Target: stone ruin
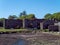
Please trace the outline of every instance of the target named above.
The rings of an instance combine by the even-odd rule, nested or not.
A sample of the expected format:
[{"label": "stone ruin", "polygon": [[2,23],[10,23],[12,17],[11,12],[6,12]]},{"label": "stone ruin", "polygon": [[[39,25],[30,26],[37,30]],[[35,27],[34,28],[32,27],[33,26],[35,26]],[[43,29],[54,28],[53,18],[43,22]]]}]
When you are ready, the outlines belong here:
[{"label": "stone ruin", "polygon": [[[0,26],[5,28],[5,29],[20,29],[20,28],[27,28],[27,29],[40,29],[43,30],[43,29],[49,29],[49,31],[56,31],[57,30],[57,31],[60,30],[60,28],[57,27],[60,27],[60,23],[58,23],[59,21],[55,21],[55,20],[46,20],[46,19],[24,19],[24,21],[20,19],[5,19],[2,23],[0,23]],[[57,28],[56,30],[54,28]],[[52,28],[53,26],[54,28]],[[58,24],[58,25],[57,24]],[[56,26],[57,25],[57,26]]]},{"label": "stone ruin", "polygon": [[22,28],[22,20],[16,19],[18,20],[14,19],[5,19],[5,20],[4,24],[5,22],[4,27],[6,29],[18,29]]}]

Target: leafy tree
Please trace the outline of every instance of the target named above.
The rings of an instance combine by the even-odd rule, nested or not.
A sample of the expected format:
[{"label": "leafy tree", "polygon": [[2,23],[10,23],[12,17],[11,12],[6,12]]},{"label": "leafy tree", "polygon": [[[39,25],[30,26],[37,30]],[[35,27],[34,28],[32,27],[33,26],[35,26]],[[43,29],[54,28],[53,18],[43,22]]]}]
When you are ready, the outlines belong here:
[{"label": "leafy tree", "polygon": [[33,14],[28,14],[26,17],[26,19],[30,19],[35,18],[35,15]]},{"label": "leafy tree", "polygon": [[28,15],[26,13],[26,11],[22,11],[24,12],[20,13],[19,17],[22,16]]},{"label": "leafy tree", "polygon": [[19,19],[26,19],[26,16],[20,16]]},{"label": "leafy tree", "polygon": [[20,12],[19,19],[30,19],[35,18],[35,15],[33,14],[26,14],[26,11],[23,11],[21,14]]},{"label": "leafy tree", "polygon": [[19,17],[21,17],[23,14],[21,12]]},{"label": "leafy tree", "polygon": [[60,12],[56,12],[58,13],[48,14],[47,14],[43,17],[46,19],[55,19],[60,20]]},{"label": "leafy tree", "polygon": [[17,19],[17,16],[15,15],[9,15],[8,19]]},{"label": "leafy tree", "polygon": [[27,14],[29,15],[25,15],[18,17],[21,19],[30,19],[35,18],[35,15],[33,14]]},{"label": "leafy tree", "polygon": [[58,13],[54,13],[53,15],[55,19],[60,20],[60,12],[56,12]]},{"label": "leafy tree", "polygon": [[23,10],[22,15],[27,15],[25,10],[24,12]]},{"label": "leafy tree", "polygon": [[0,21],[3,22],[5,18],[0,18]]},{"label": "leafy tree", "polygon": [[52,14],[49,14],[49,13],[45,15],[44,18],[47,19],[51,19],[52,18]]}]

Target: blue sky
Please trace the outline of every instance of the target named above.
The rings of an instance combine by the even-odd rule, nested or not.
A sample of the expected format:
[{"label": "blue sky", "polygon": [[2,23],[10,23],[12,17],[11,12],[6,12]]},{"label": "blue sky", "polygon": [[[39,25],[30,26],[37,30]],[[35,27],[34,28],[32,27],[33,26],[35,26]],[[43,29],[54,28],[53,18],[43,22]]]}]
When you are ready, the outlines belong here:
[{"label": "blue sky", "polygon": [[15,15],[19,16],[19,13],[25,10],[27,13],[28,14],[32,13],[35,14],[36,17],[39,18],[43,18],[45,14],[50,13],[51,13],[51,14],[56,12],[60,12],[60,0],[0,0],[0,18],[6,17],[4,18],[6,18],[10,15]]}]

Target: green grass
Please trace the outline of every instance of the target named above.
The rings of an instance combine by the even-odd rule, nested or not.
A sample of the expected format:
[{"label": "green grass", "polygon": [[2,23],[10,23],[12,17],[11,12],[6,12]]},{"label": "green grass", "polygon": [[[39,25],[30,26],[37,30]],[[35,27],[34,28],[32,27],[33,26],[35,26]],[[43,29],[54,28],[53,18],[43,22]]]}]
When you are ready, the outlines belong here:
[{"label": "green grass", "polygon": [[12,32],[17,31],[15,32],[23,31],[27,31],[27,29],[8,29],[0,28],[0,32]]}]

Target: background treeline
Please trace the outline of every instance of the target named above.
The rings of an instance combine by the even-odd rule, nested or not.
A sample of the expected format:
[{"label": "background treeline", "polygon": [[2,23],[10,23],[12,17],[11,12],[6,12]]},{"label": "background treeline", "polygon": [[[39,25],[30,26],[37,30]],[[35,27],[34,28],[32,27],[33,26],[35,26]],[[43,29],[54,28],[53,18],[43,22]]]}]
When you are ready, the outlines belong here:
[{"label": "background treeline", "polygon": [[[36,14],[27,14],[26,11],[21,12],[18,16],[14,15],[9,15],[7,19],[29,19],[36,18],[35,15]],[[7,18],[0,18],[0,21],[2,21]]]},{"label": "background treeline", "polygon": [[58,12],[51,14],[49,13],[44,16],[45,19],[55,19],[60,20],[60,12]]},{"label": "background treeline", "polygon": [[[35,15],[36,14],[27,14],[26,11],[22,11],[18,16],[14,15],[10,15],[9,14],[8,19],[31,19],[36,18]],[[55,19],[60,20],[60,12],[58,12],[51,14],[49,13],[44,16],[44,19]],[[2,21],[7,18],[0,18],[0,21]]]},{"label": "background treeline", "polygon": [[13,15],[9,15],[8,19],[30,19],[35,18],[35,14],[27,14],[26,11],[22,11],[24,12],[21,12],[19,16]]}]

